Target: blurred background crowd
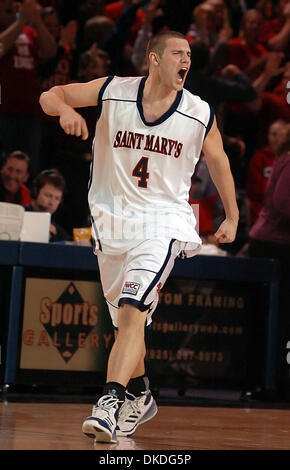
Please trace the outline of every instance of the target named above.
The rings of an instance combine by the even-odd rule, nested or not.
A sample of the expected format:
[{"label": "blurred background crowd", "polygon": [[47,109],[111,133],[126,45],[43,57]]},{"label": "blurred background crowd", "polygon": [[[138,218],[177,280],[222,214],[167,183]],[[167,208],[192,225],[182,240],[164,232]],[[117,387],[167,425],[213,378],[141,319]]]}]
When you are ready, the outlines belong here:
[{"label": "blurred background crowd", "polygon": [[[229,246],[218,246],[229,256],[266,256],[278,248],[277,257],[290,259],[290,14],[290,0],[119,0],[25,0],[18,2],[11,0],[0,0],[0,151],[1,155],[0,200],[24,205],[27,210],[49,211],[52,215],[51,241],[72,240],[73,228],[90,226],[87,199],[87,189],[96,116],[95,108],[83,108],[79,111],[86,119],[90,134],[86,141],[64,134],[58,123],[58,119],[44,115],[39,105],[39,94],[55,85],[90,80],[108,75],[131,76],[147,75],[145,51],[149,38],[162,30],[170,29],[182,32],[189,39],[192,55],[192,65],[186,80],[185,88],[204,99],[214,108],[226,152],[229,158],[235,182],[240,213],[240,219],[236,241]],[[213,235],[224,215],[222,205],[201,155],[193,179],[188,202],[199,204],[199,231],[206,245],[217,246]]]}]

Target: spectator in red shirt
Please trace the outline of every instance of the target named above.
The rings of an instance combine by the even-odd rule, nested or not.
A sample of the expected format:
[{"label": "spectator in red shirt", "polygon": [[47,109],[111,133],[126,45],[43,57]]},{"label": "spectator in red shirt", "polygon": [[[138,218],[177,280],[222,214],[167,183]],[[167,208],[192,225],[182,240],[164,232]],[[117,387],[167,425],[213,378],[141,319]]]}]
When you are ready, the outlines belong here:
[{"label": "spectator in red shirt", "polygon": [[262,44],[268,49],[275,51],[279,51],[283,52],[288,53],[288,58],[290,58],[289,54],[290,40],[290,0],[280,0],[278,7],[278,14],[276,18],[269,19],[264,21],[261,30],[259,39]]},{"label": "spectator in red shirt", "polygon": [[263,19],[261,14],[256,9],[251,9],[246,11],[242,19],[239,37],[233,38],[228,45],[227,63],[236,65],[249,76],[251,80],[255,79],[259,74],[263,68],[267,53],[266,49],[259,41],[259,35]]},{"label": "spectator in red shirt", "polygon": [[27,154],[21,151],[14,151],[8,155],[0,171],[0,201],[5,202],[18,204],[25,206],[31,202],[30,192],[24,183],[28,180],[29,176],[30,159]]},{"label": "spectator in red shirt", "polygon": [[37,67],[40,61],[45,61],[56,54],[56,43],[46,28],[40,16],[40,5],[34,0],[24,0],[20,5],[19,16],[16,20],[16,12],[13,0],[0,0],[0,74],[1,92],[0,115],[0,139],[4,152],[8,153],[16,148],[20,148],[30,156],[32,173],[37,171],[39,153],[41,141],[41,129],[39,119],[40,108],[38,101],[41,90]]},{"label": "spectator in red shirt", "polygon": [[260,149],[255,153],[250,161],[248,169],[248,174],[246,184],[247,195],[249,200],[250,218],[250,224],[252,225],[257,219],[263,204],[265,194],[274,162],[276,157],[278,148],[280,144],[281,136],[282,131],[285,125],[285,121],[281,120],[277,120],[269,127],[268,136],[268,145],[265,147]]}]

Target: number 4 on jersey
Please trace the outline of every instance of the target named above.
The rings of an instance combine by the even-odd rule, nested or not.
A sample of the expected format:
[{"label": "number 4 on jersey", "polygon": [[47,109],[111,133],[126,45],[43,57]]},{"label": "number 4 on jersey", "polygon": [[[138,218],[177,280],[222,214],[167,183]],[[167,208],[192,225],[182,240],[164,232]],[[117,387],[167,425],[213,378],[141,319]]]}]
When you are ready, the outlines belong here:
[{"label": "number 4 on jersey", "polygon": [[138,182],[138,186],[140,187],[147,188],[147,180],[149,179],[148,166],[148,162],[149,158],[147,157],[142,157],[136,165],[134,169],[133,168],[132,176],[138,177],[139,178]]}]

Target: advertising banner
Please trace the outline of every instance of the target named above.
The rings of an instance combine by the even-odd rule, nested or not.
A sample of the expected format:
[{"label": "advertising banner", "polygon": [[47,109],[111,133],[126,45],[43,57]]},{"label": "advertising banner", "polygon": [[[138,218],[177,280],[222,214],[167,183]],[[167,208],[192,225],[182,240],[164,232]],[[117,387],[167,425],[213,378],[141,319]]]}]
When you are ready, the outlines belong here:
[{"label": "advertising banner", "polygon": [[249,362],[249,355],[253,341],[252,334],[253,330],[252,326],[254,317],[254,305],[252,301],[253,290],[245,283],[169,278],[160,295],[158,308],[154,314],[152,327],[147,334],[147,362],[149,374],[156,384],[178,385],[178,377],[184,383],[195,385],[204,384],[217,379],[227,379],[227,381],[244,381],[247,377]]},{"label": "advertising banner", "polygon": [[113,341],[113,331],[111,321],[103,295],[100,282],[77,281],[54,279],[26,278],[24,305],[20,365],[20,369],[57,370],[72,371],[102,371],[106,369],[107,360]]}]

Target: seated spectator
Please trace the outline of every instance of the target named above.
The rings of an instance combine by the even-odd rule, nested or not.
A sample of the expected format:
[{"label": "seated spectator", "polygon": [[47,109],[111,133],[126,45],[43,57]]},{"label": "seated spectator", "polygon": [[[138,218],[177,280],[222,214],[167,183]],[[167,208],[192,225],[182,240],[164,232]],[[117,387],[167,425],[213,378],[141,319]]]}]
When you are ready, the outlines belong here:
[{"label": "seated spectator", "polygon": [[10,203],[21,204],[19,205],[25,206],[31,202],[31,199],[29,190],[25,184],[29,177],[30,159],[27,154],[21,151],[14,151],[9,154],[5,160],[0,172],[0,201]]},{"label": "seated spectator", "polygon": [[0,140],[5,152],[9,153],[16,148],[20,148],[30,156],[31,164],[31,174],[37,172],[39,162],[38,160],[41,142],[41,125],[39,119],[40,108],[39,103],[40,92],[39,75],[37,69],[40,62],[47,60],[56,54],[56,43],[44,24],[40,14],[40,5],[34,0],[23,0],[19,8],[19,18],[16,18],[15,2],[11,0],[0,1],[0,42],[1,46],[0,63],[1,100],[0,105]]},{"label": "seated spectator", "polygon": [[248,168],[248,172],[246,184],[247,195],[249,200],[250,218],[250,224],[252,225],[257,219],[260,211],[262,207],[265,194],[274,162],[276,157],[281,138],[281,133],[285,125],[285,121],[277,120],[269,127],[268,136],[268,146],[259,149],[253,156],[250,161]]},{"label": "seated spectator", "polygon": [[55,215],[63,199],[63,197],[66,187],[65,181],[60,172],[56,169],[52,169],[50,170],[45,170],[36,176],[33,182],[32,197],[31,203],[25,206],[25,211],[44,212],[48,212],[51,214],[50,237],[50,242],[72,240],[72,238],[55,220]]}]

